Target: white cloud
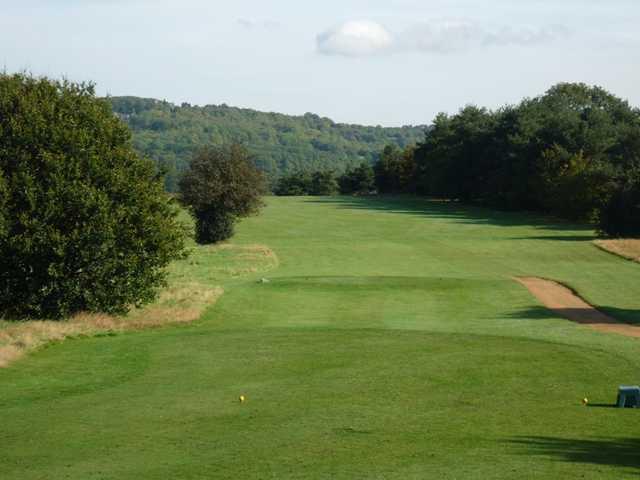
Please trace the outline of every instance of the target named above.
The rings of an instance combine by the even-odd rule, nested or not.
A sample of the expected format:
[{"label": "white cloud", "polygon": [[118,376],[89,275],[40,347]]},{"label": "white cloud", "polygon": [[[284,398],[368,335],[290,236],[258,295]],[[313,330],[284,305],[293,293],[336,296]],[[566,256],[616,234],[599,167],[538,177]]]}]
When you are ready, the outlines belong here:
[{"label": "white cloud", "polygon": [[356,20],[346,22],[318,35],[317,38],[317,47],[319,52],[328,55],[359,56],[363,56],[383,53],[391,48],[394,44],[394,39],[391,33],[384,27],[378,23],[366,20]]},{"label": "white cloud", "polygon": [[328,55],[363,56],[386,53],[415,52],[445,54],[477,48],[514,45],[533,45],[555,41],[566,37],[570,34],[566,27],[556,25],[540,27],[522,27],[506,26],[494,28],[488,28],[473,22],[453,21],[434,21],[417,23],[400,33],[395,35],[378,23],[369,21],[348,21],[317,36],[317,47],[319,52]]}]

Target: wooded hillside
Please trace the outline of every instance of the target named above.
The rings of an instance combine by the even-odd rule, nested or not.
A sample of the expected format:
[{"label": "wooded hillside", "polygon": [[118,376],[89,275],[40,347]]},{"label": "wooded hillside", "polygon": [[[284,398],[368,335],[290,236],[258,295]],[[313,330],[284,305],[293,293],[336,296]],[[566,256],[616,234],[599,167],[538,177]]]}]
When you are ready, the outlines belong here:
[{"label": "wooded hillside", "polygon": [[424,126],[412,126],[393,128],[341,124],[308,112],[303,116],[293,116],[232,107],[225,105],[192,106],[185,103],[179,106],[164,101],[134,97],[108,97],[114,112],[127,122],[133,132],[133,138],[136,149],[142,154],[151,158],[167,173],[166,188],[174,192],[179,177],[196,149],[205,145],[222,145],[236,142],[244,145],[255,158],[257,166],[272,180],[285,174],[302,171],[331,170],[342,172],[363,162],[374,163],[385,145],[395,144],[403,147],[424,140]]}]

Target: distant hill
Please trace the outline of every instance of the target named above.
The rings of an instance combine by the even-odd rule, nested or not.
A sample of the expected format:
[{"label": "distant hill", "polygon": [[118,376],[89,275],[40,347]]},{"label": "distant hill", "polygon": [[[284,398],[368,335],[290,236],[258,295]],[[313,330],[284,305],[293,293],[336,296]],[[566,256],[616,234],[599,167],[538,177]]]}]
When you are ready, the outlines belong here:
[{"label": "distant hill", "polygon": [[384,146],[391,143],[402,147],[423,140],[425,126],[411,126],[392,128],[340,124],[314,114],[308,113],[302,116],[292,116],[231,107],[224,105],[192,106],[188,104],[176,105],[165,101],[135,97],[107,97],[115,113],[128,123],[133,132],[133,139],[136,149],[142,154],[155,160],[159,166],[168,172],[166,184],[168,190],[175,190],[177,179],[187,164],[194,150],[205,145],[238,142],[246,146],[256,158],[256,163],[272,180],[284,174],[300,171],[332,169],[341,172],[364,161],[373,163]]}]

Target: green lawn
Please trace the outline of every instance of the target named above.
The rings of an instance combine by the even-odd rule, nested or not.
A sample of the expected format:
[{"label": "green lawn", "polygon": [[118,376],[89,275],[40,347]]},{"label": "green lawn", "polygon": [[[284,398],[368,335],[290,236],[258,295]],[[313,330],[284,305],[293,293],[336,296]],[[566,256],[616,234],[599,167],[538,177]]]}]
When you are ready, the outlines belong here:
[{"label": "green lawn", "polygon": [[[640,411],[611,409],[618,384],[640,383],[639,339],[600,333],[553,316],[510,277],[521,275],[543,276],[564,282],[613,317],[640,324],[640,266],[595,248],[591,230],[535,217],[419,200],[351,198],[270,198],[262,215],[243,221],[233,242],[240,245],[263,244],[274,250],[278,261],[262,262],[258,269],[229,267],[224,252],[199,247],[173,274],[224,285],[225,295],[195,324],[105,337],[65,341],[32,354],[0,372],[0,479],[189,479],[250,478],[491,479],[495,478],[604,479],[637,478],[640,473]],[[585,409],[579,401],[587,395],[593,405]]]}]

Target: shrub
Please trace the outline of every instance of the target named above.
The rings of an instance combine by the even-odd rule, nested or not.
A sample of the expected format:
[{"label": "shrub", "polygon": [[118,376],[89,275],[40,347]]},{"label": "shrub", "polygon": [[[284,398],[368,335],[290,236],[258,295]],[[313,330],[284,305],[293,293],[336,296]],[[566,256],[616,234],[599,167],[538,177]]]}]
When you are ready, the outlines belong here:
[{"label": "shrub", "polygon": [[107,102],[97,99],[92,84],[77,84],[27,76],[0,74],[0,204],[4,204],[0,216],[0,314],[12,317],[37,317],[60,318],[82,310],[124,314],[131,306],[151,301],[165,278],[164,266],[183,253],[184,229],[177,221],[177,208],[163,192],[162,184],[150,162],[140,159],[134,152],[127,127],[113,115]]},{"label": "shrub", "polygon": [[235,218],[233,215],[215,210],[195,212],[196,222],[196,242],[200,244],[206,244],[215,243],[232,237],[234,233]]},{"label": "shrub", "polygon": [[190,209],[196,221],[196,240],[203,245],[229,239],[233,234],[233,227],[237,218],[256,213],[262,205],[261,196],[267,191],[264,176],[255,166],[246,149],[240,145],[234,144],[227,147],[208,147],[203,149],[194,156],[187,171],[179,183],[181,202]]}]

